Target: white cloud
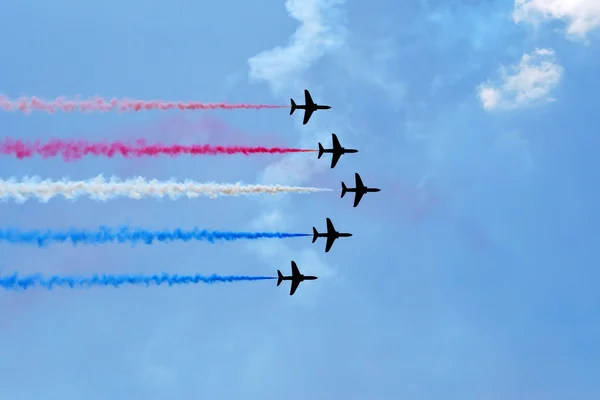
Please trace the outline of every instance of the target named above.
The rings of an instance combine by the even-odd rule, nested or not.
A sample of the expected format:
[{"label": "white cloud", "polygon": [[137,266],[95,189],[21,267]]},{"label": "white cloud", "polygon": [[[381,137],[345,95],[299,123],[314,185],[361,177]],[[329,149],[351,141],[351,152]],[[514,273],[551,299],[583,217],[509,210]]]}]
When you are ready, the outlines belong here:
[{"label": "white cloud", "polygon": [[324,163],[314,159],[307,159],[306,154],[294,154],[282,159],[281,161],[270,164],[263,173],[262,181],[266,184],[299,185],[314,173],[325,168]]},{"label": "white cloud", "polygon": [[567,35],[572,38],[577,39],[585,39],[587,33],[600,25],[600,0],[515,0],[513,16],[514,23],[527,22],[537,25],[543,19],[549,20],[553,19],[562,20],[567,23]]},{"label": "white cloud", "polygon": [[296,82],[300,79],[299,74],[307,69],[322,57],[326,52],[339,47],[343,45],[345,38],[345,27],[339,23],[340,18],[335,6],[345,3],[345,0],[286,0],[286,8],[290,16],[299,21],[301,25],[292,36],[290,43],[284,47],[277,47],[260,53],[248,60],[250,71],[250,78],[267,81],[274,92],[278,93],[285,89],[289,89],[292,82]]},{"label": "white cloud", "polygon": [[534,51],[523,55],[519,64],[511,67],[509,72],[505,67],[501,67],[502,84],[494,85],[489,81],[480,85],[478,89],[478,96],[485,110],[504,109],[512,109],[554,100],[550,95],[551,91],[558,85],[563,73],[563,68],[556,63],[554,50],[550,49],[537,49]]},{"label": "white cloud", "polygon": [[493,87],[489,84],[485,84],[480,87],[479,96],[482,102],[483,107],[489,110],[497,107],[499,103],[501,95],[499,89]]}]

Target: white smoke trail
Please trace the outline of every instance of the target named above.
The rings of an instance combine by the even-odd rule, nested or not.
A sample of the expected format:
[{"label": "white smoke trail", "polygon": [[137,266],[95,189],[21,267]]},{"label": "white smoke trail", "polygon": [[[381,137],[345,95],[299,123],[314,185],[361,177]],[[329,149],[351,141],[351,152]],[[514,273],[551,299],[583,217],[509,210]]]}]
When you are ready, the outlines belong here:
[{"label": "white smoke trail", "polygon": [[169,181],[147,180],[141,177],[124,180],[114,177],[107,180],[101,175],[91,179],[78,181],[70,181],[65,178],[58,180],[42,180],[38,177],[25,177],[19,182],[12,178],[7,180],[0,180],[0,201],[14,200],[18,203],[22,203],[32,198],[36,198],[41,202],[45,203],[54,197],[59,196],[72,200],[85,196],[95,200],[104,201],[120,197],[126,197],[134,199],[140,199],[144,197],[177,199],[181,197],[196,198],[202,196],[214,198],[222,196],[232,196],[266,194],[293,193],[310,193],[332,191],[331,189],[274,185],[244,185],[238,182],[234,184],[201,183],[190,180],[186,180],[182,182]]}]

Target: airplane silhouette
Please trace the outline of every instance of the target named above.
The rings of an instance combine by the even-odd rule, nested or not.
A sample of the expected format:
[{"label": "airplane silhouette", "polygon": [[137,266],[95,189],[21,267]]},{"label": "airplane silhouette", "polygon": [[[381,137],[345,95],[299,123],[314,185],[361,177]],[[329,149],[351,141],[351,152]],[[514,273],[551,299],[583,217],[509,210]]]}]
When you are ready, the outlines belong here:
[{"label": "airplane silhouette", "polygon": [[314,111],[319,110],[330,109],[330,106],[319,105],[314,102],[308,90],[304,89],[305,97],[305,105],[298,106],[292,98],[291,100],[291,108],[290,115],[292,115],[296,109],[301,109],[305,110],[304,118],[303,121],[303,125],[306,125],[312,115]]},{"label": "airplane silhouette", "polygon": [[336,135],[332,132],[332,139],[333,149],[324,149],[320,141],[318,144],[319,149],[318,156],[319,160],[324,153],[332,153],[331,169],[335,167],[341,155],[348,153],[356,153],[359,151],[355,149],[347,149],[342,147]]},{"label": "airplane silhouette", "polygon": [[313,229],[313,237],[312,244],[320,237],[327,237],[325,252],[329,252],[335,240],[341,237],[350,237],[353,235],[349,233],[341,233],[335,230],[334,226],[329,218],[326,219],[327,225],[327,233],[319,233],[314,226]]},{"label": "airplane silhouette", "polygon": [[362,181],[358,173],[355,173],[356,188],[347,188],[344,182],[342,182],[342,190],[341,197],[342,199],[347,192],[356,193],[353,207],[357,207],[364,194],[371,192],[378,192],[381,190],[378,188],[370,188],[365,186]]},{"label": "airplane silhouette", "polygon": [[306,276],[300,273],[298,268],[295,262],[291,261],[292,276],[283,276],[281,272],[277,269],[278,277],[277,286],[279,286],[283,280],[290,280],[291,282],[290,292],[290,296],[294,294],[300,283],[305,280],[314,280],[319,279],[315,276]]}]

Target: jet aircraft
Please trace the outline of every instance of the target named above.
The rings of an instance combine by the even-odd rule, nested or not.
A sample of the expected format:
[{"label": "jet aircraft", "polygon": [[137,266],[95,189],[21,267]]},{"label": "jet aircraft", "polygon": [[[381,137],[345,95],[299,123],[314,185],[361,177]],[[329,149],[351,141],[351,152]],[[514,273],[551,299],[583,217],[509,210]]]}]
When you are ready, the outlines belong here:
[{"label": "jet aircraft", "polygon": [[332,108],[329,106],[323,105],[319,105],[314,102],[308,90],[304,89],[305,99],[305,105],[296,105],[295,101],[291,98],[291,108],[290,115],[292,115],[296,109],[301,109],[305,110],[303,122],[303,125],[306,125],[315,110],[323,110]]},{"label": "jet aircraft", "polygon": [[318,155],[319,160],[324,153],[332,153],[331,169],[335,167],[341,155],[348,153],[356,153],[359,151],[355,149],[347,149],[342,147],[336,135],[332,132],[332,139],[333,149],[324,149],[321,143],[319,141],[318,146],[319,150]]},{"label": "jet aircraft", "polygon": [[342,199],[347,192],[356,193],[355,196],[354,203],[353,207],[357,207],[364,194],[371,192],[378,192],[381,190],[378,188],[370,188],[365,186],[362,181],[359,174],[355,173],[356,188],[347,188],[344,182],[342,182],[342,190],[341,197]]},{"label": "jet aircraft", "polygon": [[316,243],[315,242],[319,237],[323,237],[327,238],[325,252],[329,252],[335,240],[341,237],[350,237],[353,235],[349,233],[341,233],[335,230],[334,226],[329,218],[326,219],[327,227],[327,233],[319,233],[314,226],[313,229],[313,238],[312,243]]},{"label": "jet aircraft", "polygon": [[314,280],[319,279],[315,276],[306,276],[300,273],[298,268],[295,262],[291,260],[291,264],[292,276],[283,276],[281,272],[277,269],[278,277],[277,286],[279,286],[283,280],[290,280],[291,282],[290,292],[290,296],[294,294],[300,283],[305,280]]}]

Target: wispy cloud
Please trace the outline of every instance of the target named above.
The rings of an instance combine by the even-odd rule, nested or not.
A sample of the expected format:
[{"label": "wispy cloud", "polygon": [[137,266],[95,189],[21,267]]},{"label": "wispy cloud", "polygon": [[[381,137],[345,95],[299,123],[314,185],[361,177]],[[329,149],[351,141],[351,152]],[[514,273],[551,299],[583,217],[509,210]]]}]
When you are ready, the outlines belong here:
[{"label": "wispy cloud", "polygon": [[516,23],[527,22],[537,26],[542,20],[564,20],[567,24],[567,28],[566,32],[567,36],[573,39],[584,40],[586,39],[588,32],[600,26],[600,1],[596,0],[515,0],[514,6],[513,19]]},{"label": "wispy cloud", "polygon": [[397,78],[393,66],[397,65],[400,59],[398,49],[402,46],[392,37],[382,37],[374,40],[369,40],[359,49],[347,46],[341,51],[338,60],[339,67],[344,70],[353,78],[369,84],[384,93],[392,104],[392,108],[396,111],[399,109],[408,91],[408,87],[406,83]]},{"label": "wispy cloud", "polygon": [[523,55],[519,64],[509,68],[501,67],[501,84],[495,85],[489,81],[480,85],[478,89],[478,96],[481,101],[483,108],[489,111],[497,109],[513,109],[555,100],[550,94],[560,81],[563,74],[563,68],[556,61],[555,54],[552,49],[537,49],[532,52]]},{"label": "wispy cloud", "polygon": [[345,31],[337,5],[345,4],[345,0],[286,0],[286,8],[290,16],[300,22],[300,26],[292,36],[288,45],[284,47],[279,46],[269,50],[264,51],[249,59],[250,75],[252,79],[266,81],[274,92],[279,93],[284,90],[288,90],[293,83],[301,80],[300,74],[309,68],[329,51],[339,47],[344,43]]}]

